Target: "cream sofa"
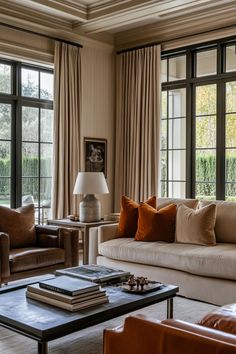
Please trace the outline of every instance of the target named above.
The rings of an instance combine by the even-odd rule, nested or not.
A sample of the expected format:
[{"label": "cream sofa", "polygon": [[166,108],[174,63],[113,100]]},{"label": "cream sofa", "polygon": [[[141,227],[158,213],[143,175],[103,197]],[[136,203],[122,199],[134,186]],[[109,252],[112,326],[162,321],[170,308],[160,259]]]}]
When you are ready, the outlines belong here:
[{"label": "cream sofa", "polygon": [[[98,264],[130,271],[136,275],[141,275],[146,276],[150,279],[159,281],[168,284],[174,284],[179,286],[179,294],[183,296],[208,302],[219,305],[235,302],[236,298],[236,203],[232,202],[218,201],[214,201],[217,205],[216,212],[216,222],[215,229],[217,244],[214,246],[202,246],[190,244],[155,242],[146,242],[136,241],[132,238],[117,238],[117,231],[118,224],[107,225],[91,230],[90,239],[90,262]],[[174,202],[180,203],[185,201],[175,199],[159,198],[157,206],[159,207],[164,204]],[[197,207],[201,207],[210,203],[209,201],[200,201]]]}]

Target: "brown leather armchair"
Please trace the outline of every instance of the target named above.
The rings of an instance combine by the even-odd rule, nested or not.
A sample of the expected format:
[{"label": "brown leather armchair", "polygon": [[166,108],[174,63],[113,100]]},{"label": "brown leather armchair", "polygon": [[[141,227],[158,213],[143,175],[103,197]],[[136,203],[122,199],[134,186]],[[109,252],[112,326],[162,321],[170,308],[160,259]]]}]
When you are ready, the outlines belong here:
[{"label": "brown leather armchair", "polygon": [[53,226],[38,226],[34,224],[34,207],[31,205],[14,210],[0,206],[0,286],[4,283],[22,278],[53,272],[57,269],[69,267],[78,265],[78,234],[76,230],[67,229]]},{"label": "brown leather armchair", "polygon": [[130,316],[125,319],[124,328],[120,328],[104,331],[104,354],[122,354],[126,353],[133,354],[197,354],[201,353],[220,354],[236,354],[236,338],[234,335],[194,324],[176,320],[171,320],[159,321],[146,318],[143,316]]}]

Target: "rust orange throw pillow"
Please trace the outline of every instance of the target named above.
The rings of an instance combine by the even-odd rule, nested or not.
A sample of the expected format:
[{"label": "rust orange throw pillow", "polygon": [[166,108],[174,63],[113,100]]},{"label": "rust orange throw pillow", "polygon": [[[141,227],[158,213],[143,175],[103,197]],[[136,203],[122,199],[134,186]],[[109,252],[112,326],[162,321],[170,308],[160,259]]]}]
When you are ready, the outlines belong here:
[{"label": "rust orange throw pillow", "polygon": [[[139,204],[129,198],[125,196],[122,196],[121,201],[121,207],[119,223],[118,230],[118,236],[121,237],[134,237],[136,233],[137,229],[138,219],[138,212]],[[156,197],[154,196],[152,197],[146,201],[146,203],[154,208],[156,207]]]},{"label": "rust orange throw pillow", "polygon": [[165,207],[158,210],[158,211],[149,205],[142,203],[138,209],[139,214],[138,223],[138,228],[135,236],[135,240],[142,241],[157,241],[174,242],[175,236],[175,222],[177,207],[175,204],[171,204]]}]

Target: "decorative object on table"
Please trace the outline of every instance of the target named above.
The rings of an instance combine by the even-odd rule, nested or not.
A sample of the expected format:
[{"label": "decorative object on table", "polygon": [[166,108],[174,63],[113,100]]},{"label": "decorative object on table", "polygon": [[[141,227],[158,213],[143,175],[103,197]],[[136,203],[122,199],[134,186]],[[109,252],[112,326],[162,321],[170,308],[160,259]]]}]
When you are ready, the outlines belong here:
[{"label": "decorative object on table", "polygon": [[139,276],[141,277],[136,277],[133,275],[131,275],[126,283],[124,283],[120,286],[123,291],[134,293],[145,293],[151,291],[157,290],[163,286],[163,284],[159,282],[153,281],[148,280],[147,277]]},{"label": "decorative object on table", "polygon": [[85,163],[85,171],[88,172],[103,172],[106,178],[107,176],[107,141],[106,139],[84,138]]},{"label": "decorative object on table", "polygon": [[103,172],[78,172],[76,182],[74,188],[73,194],[86,194],[80,203],[79,211],[80,221],[83,222],[95,222],[101,220],[101,206],[100,201],[96,198],[94,194],[108,194],[109,192],[105,178]]},{"label": "decorative object on table", "polygon": [[110,214],[104,215],[104,220],[114,221],[115,222],[119,222],[120,214],[121,213],[108,213]]},{"label": "decorative object on table", "polygon": [[91,265],[86,265],[75,267],[68,268],[64,269],[61,269],[57,271],[56,272],[57,275],[63,275],[61,274],[72,276],[74,277],[92,281],[92,282],[99,283],[114,282],[119,283],[117,282],[127,281],[128,277],[130,276],[130,272],[128,272],[121,270],[93,264],[89,264]]},{"label": "decorative object on table", "polygon": [[72,221],[80,221],[79,216],[77,215],[68,215],[67,218]]}]

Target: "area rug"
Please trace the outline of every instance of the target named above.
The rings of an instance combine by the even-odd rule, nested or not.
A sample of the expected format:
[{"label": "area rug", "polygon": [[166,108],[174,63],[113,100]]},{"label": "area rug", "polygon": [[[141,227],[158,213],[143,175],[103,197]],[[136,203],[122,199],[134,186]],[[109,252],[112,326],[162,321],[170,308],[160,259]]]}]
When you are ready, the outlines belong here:
[{"label": "area rug", "polygon": [[[122,324],[126,316],[121,316],[117,318],[75,333],[53,341],[49,343],[49,354],[102,354],[102,341],[104,328],[113,328]],[[0,327],[0,354],[37,354],[37,344],[35,341]],[[200,319],[208,312],[216,308],[216,306],[196,301],[191,300],[181,297],[176,297],[174,300],[174,318],[194,323]],[[131,313],[141,313],[157,319],[161,320],[166,318],[166,302],[161,302],[161,303],[147,307],[142,309]]]}]

